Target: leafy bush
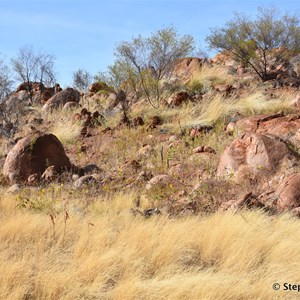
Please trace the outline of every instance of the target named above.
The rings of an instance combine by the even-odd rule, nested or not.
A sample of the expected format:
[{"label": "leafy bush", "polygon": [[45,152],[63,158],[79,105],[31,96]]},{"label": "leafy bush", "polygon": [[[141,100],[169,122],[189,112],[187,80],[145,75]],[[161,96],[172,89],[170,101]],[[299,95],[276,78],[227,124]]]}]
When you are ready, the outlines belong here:
[{"label": "leafy bush", "polygon": [[201,94],[203,92],[204,86],[199,80],[192,80],[187,86],[188,90],[192,92],[192,93]]}]

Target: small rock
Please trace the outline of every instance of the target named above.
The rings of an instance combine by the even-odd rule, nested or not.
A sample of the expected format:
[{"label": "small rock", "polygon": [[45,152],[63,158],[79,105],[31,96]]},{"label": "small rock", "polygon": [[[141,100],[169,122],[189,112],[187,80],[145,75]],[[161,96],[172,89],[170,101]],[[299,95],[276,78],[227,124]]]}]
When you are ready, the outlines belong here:
[{"label": "small rock", "polygon": [[215,155],[216,151],[214,149],[208,146],[199,146],[195,148],[194,147],[193,152],[194,154],[199,153],[214,153]]},{"label": "small rock", "polygon": [[27,183],[32,186],[37,185],[40,180],[40,176],[36,173],[34,174],[30,174],[32,175],[28,176]]},{"label": "small rock", "polygon": [[185,103],[189,101],[191,97],[190,96],[187,92],[179,92],[174,95],[173,95],[168,104],[173,106],[175,107],[180,106],[184,103]]},{"label": "small rock", "polygon": [[144,217],[148,218],[154,215],[158,215],[161,214],[160,210],[157,208],[152,208],[144,210],[143,214],[144,216]]},{"label": "small rock", "polygon": [[77,174],[73,174],[72,176],[72,180],[75,181],[79,179],[81,177]]},{"label": "small rock", "polygon": [[158,116],[153,116],[150,120],[148,125],[147,128],[151,129],[155,129],[157,126],[162,124],[162,121],[160,117]]},{"label": "small rock", "polygon": [[171,178],[171,176],[166,174],[160,174],[162,175],[158,175],[154,177],[147,183],[145,188],[148,190],[155,186],[159,184],[166,185],[166,184]]},{"label": "small rock", "polygon": [[168,141],[170,142],[174,142],[178,140],[179,139],[178,136],[174,135],[173,135],[169,137]]},{"label": "small rock", "polygon": [[84,176],[85,175],[89,175],[94,173],[98,173],[102,171],[101,170],[97,165],[93,164],[90,164],[86,165],[83,169]]},{"label": "small rock", "polygon": [[143,126],[145,124],[143,120],[139,115],[138,117],[134,118],[132,122],[132,125],[135,127]]},{"label": "small rock", "polygon": [[41,177],[41,179],[45,180],[46,181],[53,181],[57,176],[58,175],[56,171],[54,166],[51,166],[47,168],[43,173]]},{"label": "small rock", "polygon": [[14,184],[7,190],[7,194],[8,193],[14,194],[19,192],[21,188],[22,187],[18,184]]},{"label": "small rock", "polygon": [[150,157],[151,155],[154,151],[153,147],[150,145],[146,145],[144,146],[138,151],[138,155],[139,157],[141,156],[146,157]]},{"label": "small rock", "polygon": [[96,184],[97,181],[96,180],[94,176],[92,175],[87,175],[83,176],[76,180],[74,184],[75,188],[81,188],[85,186]]},{"label": "small rock", "polygon": [[236,126],[237,125],[233,122],[229,122],[226,127],[226,132],[229,134],[233,134],[235,130]]}]

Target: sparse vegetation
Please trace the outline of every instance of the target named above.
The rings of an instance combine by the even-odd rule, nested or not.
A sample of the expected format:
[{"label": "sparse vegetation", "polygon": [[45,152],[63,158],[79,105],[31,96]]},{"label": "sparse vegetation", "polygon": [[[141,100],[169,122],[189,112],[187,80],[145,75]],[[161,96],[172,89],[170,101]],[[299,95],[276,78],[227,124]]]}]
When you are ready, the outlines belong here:
[{"label": "sparse vegetation", "polygon": [[276,69],[280,64],[284,64],[290,57],[300,49],[300,37],[299,20],[297,16],[286,14],[281,16],[274,6],[269,8],[259,8],[256,18],[253,20],[241,14],[236,14],[233,20],[228,22],[224,27],[212,29],[211,34],[207,37],[207,41],[211,48],[220,51],[225,51],[231,54],[233,59],[240,63],[253,69],[262,81],[265,81],[276,77]]},{"label": "sparse vegetation", "polygon": [[30,82],[37,82],[47,86],[54,85],[55,80],[54,58],[52,55],[40,52],[36,53],[35,52],[32,46],[25,46],[20,48],[17,57],[12,59],[11,60],[12,67],[16,75],[16,78],[19,82],[27,84],[30,93]]},{"label": "sparse vegetation", "polygon": [[[188,299],[228,299],[232,298],[253,299],[277,299],[285,297],[295,298],[297,291],[273,291],[272,284],[276,282],[299,282],[299,242],[297,232],[299,221],[287,215],[275,218],[270,218],[260,211],[242,211],[236,214],[230,213],[218,213],[210,216],[173,219],[158,217],[145,220],[142,216],[132,216],[130,211],[135,195],[116,195],[111,199],[104,199],[98,196],[87,206],[83,205],[82,200],[61,194],[66,200],[56,204],[61,206],[61,210],[53,217],[46,209],[42,213],[16,208],[15,197],[6,195],[1,197],[1,210],[2,214],[0,237],[2,248],[0,256],[3,274],[0,278],[1,290],[1,299],[21,299],[25,297],[35,299],[72,299],[76,298],[117,299],[160,299],[165,298],[180,299],[184,297]],[[140,203],[146,208],[146,203]]]},{"label": "sparse vegetation", "polygon": [[190,125],[194,124],[211,125],[215,124],[216,122],[220,120],[224,122],[229,121],[232,116],[239,114],[243,116],[247,116],[251,115],[269,113],[275,113],[281,111],[288,113],[292,111],[291,102],[292,94],[286,95],[283,94],[277,98],[271,99],[267,99],[266,95],[259,91],[248,95],[243,96],[240,98],[233,97],[226,99],[223,98],[222,95],[217,94],[213,94],[208,98],[207,102],[203,105],[200,113],[197,118],[190,119],[189,122]]},{"label": "sparse vegetation", "polygon": [[209,88],[214,85],[219,84],[232,84],[236,81],[233,75],[229,74],[228,69],[218,65],[212,66],[206,64],[204,65],[203,65],[201,69],[193,74],[193,76],[191,80],[191,84],[193,84],[193,82],[200,82],[205,88]]},{"label": "sparse vegetation", "polygon": [[159,107],[162,94],[161,82],[163,78],[168,76],[172,70],[177,59],[187,56],[194,48],[194,40],[192,36],[188,35],[180,36],[174,28],[170,27],[165,28],[157,31],[147,38],[140,36],[136,37],[130,42],[122,42],[116,49],[116,56],[122,63],[129,64],[130,69],[134,72],[135,76],[139,79],[140,87],[144,96],[151,105],[155,107]]},{"label": "sparse vegetation", "polygon": [[0,58],[0,102],[1,104],[1,99],[8,95],[10,93],[12,86],[12,81],[10,77],[10,70],[8,66],[8,65],[5,64],[4,60]]},{"label": "sparse vegetation", "polygon": [[[140,36],[129,42],[121,42],[116,50],[116,60],[105,73],[99,73],[90,83],[90,74],[81,68],[73,74],[74,84],[82,93],[70,88],[62,91],[59,84],[48,88],[55,105],[46,110],[48,100],[42,97],[39,85],[30,81],[47,82],[53,79],[53,57],[24,48],[12,62],[21,80],[30,85],[30,96],[37,101],[28,101],[28,88],[19,88],[0,103],[0,164],[4,171],[0,175],[0,299],[46,300],[75,299],[296,299],[298,291],[282,289],[284,282],[300,285],[299,223],[300,145],[299,93],[300,79],[279,68],[280,78],[261,83],[248,66],[255,66],[260,54],[266,55],[255,71],[265,81],[269,76],[269,55],[275,53],[274,60],[278,64],[276,48],[283,40],[281,29],[288,25],[297,33],[299,28],[292,28],[299,20],[288,16],[278,20],[273,10],[263,9],[255,22],[238,16],[236,26],[231,22],[223,29],[215,30],[210,38],[211,46],[237,46],[245,57],[238,56],[240,65],[224,52],[211,59],[184,57],[193,49],[194,41],[190,35],[180,36],[173,27],[166,27],[145,38]],[[0,62],[0,97],[7,93],[9,78],[2,75],[7,68]],[[266,32],[266,28],[270,29],[269,35],[258,38],[257,34]],[[273,36],[274,30],[279,32],[272,44],[267,43]],[[282,284],[279,291],[273,289],[273,283]],[[260,73],[262,65],[266,73]]]},{"label": "sparse vegetation", "polygon": [[92,83],[92,79],[93,77],[88,71],[81,69],[79,69],[73,73],[73,86],[77,89],[81,91],[87,91],[88,86]]}]

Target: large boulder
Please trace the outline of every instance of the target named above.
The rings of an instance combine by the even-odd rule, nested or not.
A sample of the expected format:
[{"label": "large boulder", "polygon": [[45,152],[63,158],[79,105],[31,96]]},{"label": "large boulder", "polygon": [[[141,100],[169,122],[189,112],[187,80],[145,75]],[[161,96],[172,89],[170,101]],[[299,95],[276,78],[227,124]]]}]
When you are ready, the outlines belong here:
[{"label": "large boulder", "polygon": [[184,103],[186,103],[191,99],[190,95],[186,92],[180,91],[182,92],[178,92],[171,97],[168,103],[170,105],[175,107],[180,106]]},{"label": "large boulder", "polygon": [[30,97],[28,92],[24,90],[20,90],[20,91],[13,93],[9,96],[4,99],[3,102],[8,110],[12,110],[12,109],[17,112],[18,112],[25,108],[23,107],[30,105]]},{"label": "large boulder", "polygon": [[189,57],[191,58],[186,58],[178,59],[175,64],[174,68],[171,73],[171,77],[174,81],[174,79],[178,79],[180,82],[185,83],[189,82],[192,78],[193,74],[201,68],[206,61],[206,59],[203,59],[195,57]]},{"label": "large boulder", "polygon": [[293,136],[297,133],[300,128],[300,115],[294,115],[284,116],[281,112],[276,114],[265,114],[247,117],[239,120],[236,125],[236,129],[240,135],[246,132],[253,132],[257,133],[266,134],[266,133],[276,135],[282,138],[287,138],[291,140]]},{"label": "large boulder", "polygon": [[254,133],[248,133],[239,138],[235,139],[227,148],[222,155],[219,164],[217,171],[217,176],[230,178],[237,182],[252,178],[259,178],[260,174],[267,177],[274,174],[284,168],[288,169],[289,163],[293,166],[293,162],[297,160],[296,154],[288,148],[286,144],[277,137],[270,135],[265,135]]},{"label": "large boulder", "polygon": [[15,146],[11,149],[6,158],[3,169],[3,174],[6,180],[12,183],[26,182],[30,175],[35,174],[41,176],[48,166],[54,166],[55,171],[59,173],[66,169],[71,169],[71,164],[69,159],[65,153],[63,146],[54,134],[45,134],[43,135],[32,135],[19,140]]},{"label": "large boulder", "polygon": [[63,107],[67,102],[72,102],[79,103],[81,97],[80,92],[72,88],[65,88],[67,89],[61,91],[57,93],[53,96],[44,104],[43,109],[45,111],[56,109],[59,107]]},{"label": "large boulder", "polygon": [[55,94],[54,90],[55,89],[50,87],[46,87],[41,90],[35,91],[32,95],[32,102],[36,104],[44,104]]},{"label": "large boulder", "polygon": [[25,82],[23,83],[22,83],[18,86],[16,91],[18,92],[21,91],[35,91],[42,90],[44,87],[43,83],[35,82]]},{"label": "large boulder", "polygon": [[101,91],[105,91],[110,92],[113,90],[104,82],[98,81],[100,82],[95,82],[90,85],[89,88],[89,92],[96,93]]},{"label": "large boulder", "polygon": [[283,181],[278,187],[275,192],[275,193],[277,200],[277,205],[278,209],[283,210],[287,210],[292,209],[298,207],[300,207],[300,173],[297,173],[290,176]]}]

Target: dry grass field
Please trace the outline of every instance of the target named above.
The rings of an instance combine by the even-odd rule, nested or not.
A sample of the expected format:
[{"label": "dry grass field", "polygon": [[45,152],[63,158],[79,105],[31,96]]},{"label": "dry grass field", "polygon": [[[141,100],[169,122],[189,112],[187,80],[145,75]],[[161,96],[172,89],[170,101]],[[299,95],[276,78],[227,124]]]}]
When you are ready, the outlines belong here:
[{"label": "dry grass field", "polygon": [[[270,299],[299,299],[300,292],[293,290],[284,290],[284,284],[300,285],[300,244],[299,233],[300,219],[288,214],[277,214],[255,209],[222,212],[218,209],[222,202],[238,199],[250,191],[258,196],[264,189],[245,182],[239,185],[229,180],[225,182],[216,177],[217,167],[224,149],[237,137],[237,130],[226,132],[226,125],[234,119],[258,114],[285,113],[296,113],[292,101],[299,92],[292,89],[268,90],[258,84],[248,86],[246,80],[237,82],[235,77],[229,74],[226,68],[219,66],[211,67],[205,66],[194,74],[191,83],[202,88],[206,92],[179,106],[160,105],[156,110],[145,101],[134,103],[128,113],[130,119],[142,117],[146,125],[140,127],[120,125],[122,111],[115,109],[113,113],[105,115],[105,123],[100,126],[92,126],[90,136],[82,134],[84,119],[75,121],[74,117],[83,107],[44,113],[39,105],[31,109],[31,116],[25,114],[18,132],[10,139],[0,138],[0,164],[2,168],[7,153],[19,138],[38,130],[42,133],[54,133],[62,143],[72,163],[80,168],[95,163],[99,168],[96,183],[76,189],[74,183],[77,177],[68,172],[53,180],[25,185],[15,194],[8,193],[9,186],[1,174],[0,179],[0,300],[53,300],[100,299],[133,300],[188,299],[203,300]],[[86,107],[92,112],[108,108],[110,100],[100,96]],[[214,85],[230,84],[241,83],[241,88],[235,89],[227,95],[214,89]],[[147,189],[147,183],[157,175],[167,175],[171,178],[166,183]],[[147,218],[143,215],[144,209],[159,208],[163,213]],[[213,128],[192,137],[189,130],[200,126]],[[155,128],[148,127],[154,117],[159,117],[162,124]],[[212,152],[200,153],[194,150],[206,146],[211,147]],[[43,119],[42,124],[31,123],[34,117]],[[273,290],[273,283],[281,284],[279,290]],[[166,91],[165,100],[169,100],[171,96]],[[299,151],[299,144],[295,144],[293,150]],[[195,205],[194,211],[188,209],[189,205]],[[184,91],[189,86],[181,86]]]},{"label": "dry grass field", "polygon": [[299,220],[288,215],[269,216],[261,211],[248,211],[217,213],[205,216],[188,216],[180,218],[169,218],[162,216],[147,218],[132,215],[130,208],[136,195],[132,194],[118,194],[108,200],[96,195],[88,205],[80,197],[62,192],[44,202],[42,206],[25,203],[19,196],[6,194],[1,190],[0,215],[0,299],[140,299],[297,299],[300,294],[296,291],[274,291],[272,287],[273,283],[300,284],[300,259]]}]

